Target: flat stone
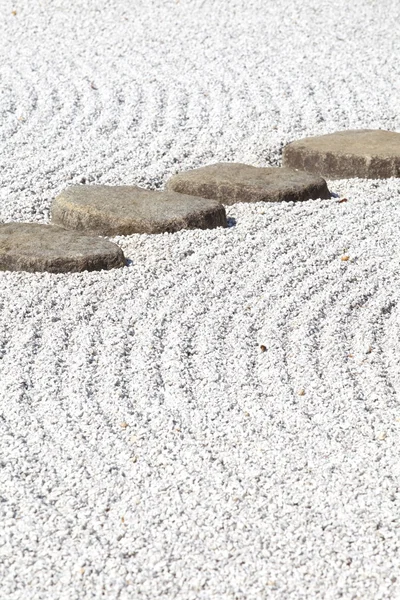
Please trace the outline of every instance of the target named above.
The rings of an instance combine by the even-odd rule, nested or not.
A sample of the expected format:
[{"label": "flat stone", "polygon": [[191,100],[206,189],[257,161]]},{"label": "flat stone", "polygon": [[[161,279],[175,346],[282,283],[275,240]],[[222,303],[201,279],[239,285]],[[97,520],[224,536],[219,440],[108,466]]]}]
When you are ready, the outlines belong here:
[{"label": "flat stone", "polygon": [[44,271],[55,273],[90,271],[115,268],[124,266],[126,262],[123,252],[117,245],[101,238],[87,236],[55,226],[30,223],[5,223],[0,225],[0,271],[26,271],[31,272]]},{"label": "flat stone", "polygon": [[365,178],[380,179],[394,177],[400,177],[400,133],[377,130],[349,130],[326,135],[306,138],[288,144],[283,151],[283,166],[300,169],[311,173],[318,174],[330,179]]},{"label": "flat stone", "polygon": [[239,163],[218,163],[174,175],[167,183],[167,188],[180,193],[215,199],[227,205],[231,205],[240,202],[252,202],[299,201],[318,198],[331,198],[325,179],[305,173],[285,168],[273,167],[261,168]]},{"label": "flat stone", "polygon": [[226,226],[226,216],[224,207],[216,201],[168,192],[149,191],[135,186],[88,186],[83,185],[69,187],[61,193],[53,203],[51,211],[52,222],[70,229],[74,229],[101,235],[129,235],[135,233],[154,233],[175,232],[182,229],[205,229]]}]

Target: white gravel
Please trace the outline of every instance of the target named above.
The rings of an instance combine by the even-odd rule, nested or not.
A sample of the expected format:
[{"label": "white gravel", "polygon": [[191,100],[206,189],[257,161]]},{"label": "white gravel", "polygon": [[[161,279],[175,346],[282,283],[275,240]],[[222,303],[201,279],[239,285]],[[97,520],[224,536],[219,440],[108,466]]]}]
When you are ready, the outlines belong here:
[{"label": "white gravel", "polygon": [[[380,182],[354,180],[329,183],[338,198],[294,204],[237,205],[229,208],[230,228],[118,239],[132,263],[127,268],[109,272],[64,275],[0,273],[0,600],[163,599],[167,600],[350,599],[375,600],[399,597],[400,495],[400,347],[400,179]],[[220,160],[235,160],[257,165],[279,164],[282,144],[299,137],[355,127],[400,129],[399,1],[395,0],[287,0],[134,0],[0,0],[0,220],[47,221],[51,199],[68,183],[135,184],[159,188],[172,173]]]}]

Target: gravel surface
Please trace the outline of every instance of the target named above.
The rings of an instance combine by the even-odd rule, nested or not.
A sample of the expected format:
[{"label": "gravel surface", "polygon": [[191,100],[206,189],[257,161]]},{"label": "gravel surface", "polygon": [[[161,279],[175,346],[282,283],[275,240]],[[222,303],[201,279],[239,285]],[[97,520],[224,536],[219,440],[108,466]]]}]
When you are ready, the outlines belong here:
[{"label": "gravel surface", "polygon": [[[298,203],[229,206],[230,228],[115,238],[131,261],[126,268],[106,272],[63,275],[0,272],[0,599],[9,600],[163,599],[167,600],[350,599],[375,600],[399,597],[400,431],[400,271],[399,266],[400,180],[329,182],[336,199]],[[79,182],[160,187],[177,171],[225,160],[264,166],[280,164],[282,145],[299,137],[358,127],[400,129],[399,3],[394,0],[285,0],[201,0],[107,0],[0,1],[0,220],[47,222],[50,202],[65,185]]]}]

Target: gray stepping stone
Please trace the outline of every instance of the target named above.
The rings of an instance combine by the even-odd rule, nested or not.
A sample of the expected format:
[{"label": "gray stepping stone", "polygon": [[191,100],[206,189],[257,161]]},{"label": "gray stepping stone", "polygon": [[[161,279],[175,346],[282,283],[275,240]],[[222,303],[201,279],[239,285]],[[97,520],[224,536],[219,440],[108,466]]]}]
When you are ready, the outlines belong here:
[{"label": "gray stepping stone", "polygon": [[30,223],[5,223],[0,225],[0,271],[26,271],[31,272],[44,271],[55,273],[90,271],[115,268],[124,266],[126,262],[123,252],[117,245],[101,238],[87,236],[55,226]]},{"label": "gray stepping stone", "polygon": [[218,163],[174,175],[167,183],[167,188],[181,193],[215,199],[227,205],[231,205],[238,202],[281,201],[299,201],[320,198],[330,198],[331,196],[324,179],[306,173],[284,168],[274,167],[261,168],[239,163]]},{"label": "gray stepping stone", "polygon": [[349,178],[367,178],[380,179],[394,177],[400,177],[400,133],[377,130],[349,130],[326,135],[306,138],[288,144],[283,151],[283,166],[300,169],[332,179]]},{"label": "gray stepping stone", "polygon": [[68,187],[53,202],[51,212],[52,222],[70,229],[74,229],[101,235],[129,235],[135,233],[155,233],[174,232],[184,229],[225,227],[227,223],[225,209],[220,203],[211,200],[178,194],[174,192],[159,192],[146,190],[135,186],[81,186]]}]

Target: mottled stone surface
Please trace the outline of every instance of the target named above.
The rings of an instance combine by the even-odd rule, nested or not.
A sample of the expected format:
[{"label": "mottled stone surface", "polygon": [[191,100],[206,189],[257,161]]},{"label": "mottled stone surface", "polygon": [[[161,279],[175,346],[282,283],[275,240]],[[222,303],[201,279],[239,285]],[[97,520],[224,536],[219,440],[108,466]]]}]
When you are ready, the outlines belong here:
[{"label": "mottled stone surface", "polygon": [[306,173],[293,170],[273,167],[261,168],[239,163],[218,163],[174,175],[167,183],[167,188],[181,193],[215,199],[227,205],[234,204],[238,202],[281,201],[299,201],[318,198],[331,198],[325,181],[321,178]]},{"label": "mottled stone surface", "polygon": [[370,178],[377,179],[395,177],[400,177],[400,133],[377,130],[349,130],[326,135],[301,139],[287,145],[283,151],[283,165],[323,176],[330,179],[351,178]]},{"label": "mottled stone surface", "polygon": [[129,235],[135,233],[154,233],[175,232],[182,229],[204,229],[226,226],[226,216],[224,207],[218,202],[203,198],[196,198],[171,192],[150,191],[134,186],[82,186],[67,187],[54,201],[51,210],[52,222],[70,229],[74,229],[100,235]]},{"label": "mottled stone surface", "polygon": [[5,223],[0,225],[0,271],[27,271],[31,272],[44,271],[55,273],[90,271],[115,268],[124,266],[126,262],[123,252],[117,245],[101,238],[87,236],[55,226],[30,223]]}]

